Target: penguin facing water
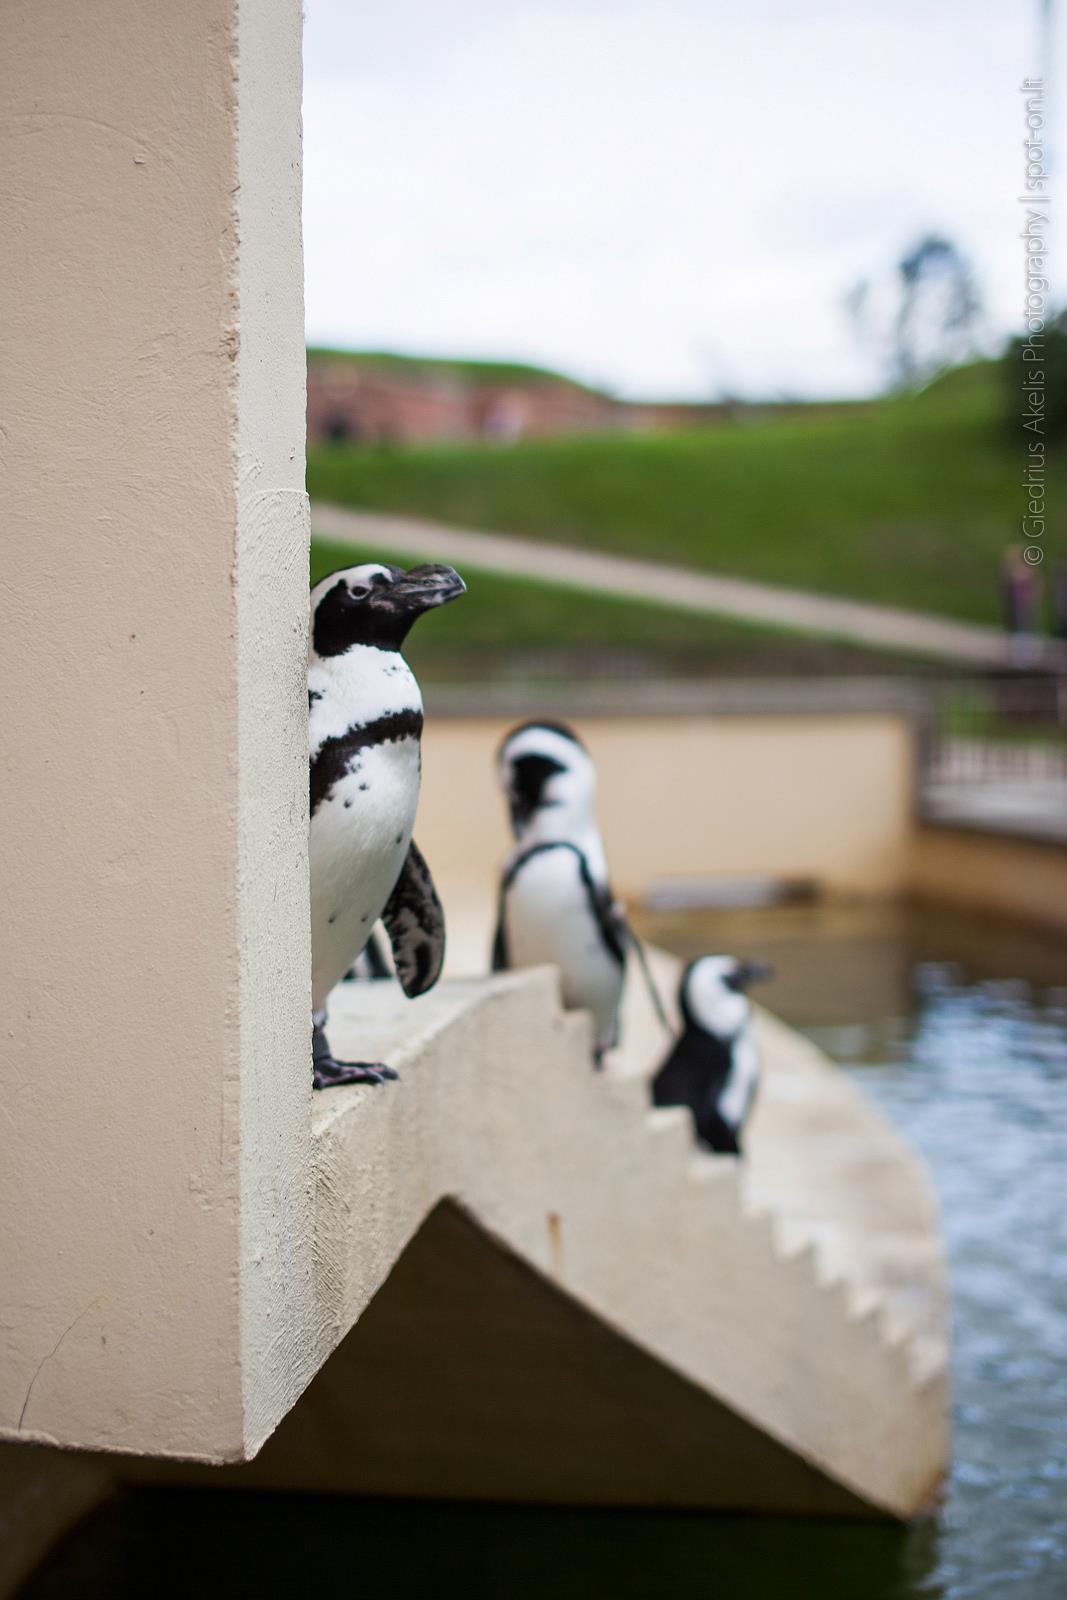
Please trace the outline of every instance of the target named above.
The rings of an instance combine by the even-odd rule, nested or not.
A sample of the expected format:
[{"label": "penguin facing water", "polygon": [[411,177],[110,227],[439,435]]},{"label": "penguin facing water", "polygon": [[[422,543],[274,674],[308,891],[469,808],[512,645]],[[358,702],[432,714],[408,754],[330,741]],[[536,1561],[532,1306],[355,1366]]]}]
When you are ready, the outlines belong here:
[{"label": "penguin facing water", "polygon": [[514,729],[503,742],[498,759],[499,780],[507,798],[515,844],[502,869],[492,963],[493,971],[546,964],[560,968],[562,1000],[567,1009],[587,1009],[594,1015],[594,1062],[617,1042],[619,1009],[624,983],[628,929],[609,887],[605,855],[594,814],[595,772],[591,759],[575,733],[566,724],[531,721]]},{"label": "penguin facing water", "polygon": [[684,1029],[652,1083],[652,1099],[657,1106],[684,1105],[690,1107],[699,1141],[716,1152],[740,1154],[742,1129],[752,1107],[758,1083],[759,1067],[752,1027],[751,1008],[745,992],[749,984],[772,975],[772,969],[760,963],[742,961],[730,956],[709,955],[692,962],[684,971],[677,995]]},{"label": "penguin facing water", "polygon": [[313,1080],[315,1089],[346,1083],[378,1083],[397,1074],[381,1064],[338,1062],[332,1056],[324,1031],[326,998],[363,951],[380,916],[389,935],[398,978],[410,998],[425,992],[438,980],[444,956],[444,918],[430,875],[412,837],[420,786],[422,701],[418,683],[400,652],[410,628],[422,613],[456,599],[466,588],[451,566],[427,565],[408,570],[370,562],[331,574],[312,588],[308,675],[310,782],[310,849],[313,991]]}]

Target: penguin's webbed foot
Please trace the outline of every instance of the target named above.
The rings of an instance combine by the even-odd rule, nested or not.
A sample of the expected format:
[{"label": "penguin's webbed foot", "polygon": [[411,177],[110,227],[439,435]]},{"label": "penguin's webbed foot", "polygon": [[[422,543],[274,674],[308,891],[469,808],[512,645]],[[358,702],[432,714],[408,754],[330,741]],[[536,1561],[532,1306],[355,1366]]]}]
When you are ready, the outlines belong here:
[{"label": "penguin's webbed foot", "polygon": [[400,1076],[395,1070],[379,1063],[339,1062],[330,1057],[315,1062],[313,1070],[313,1088],[319,1090],[335,1086],[350,1084],[370,1084],[379,1085],[388,1080],[395,1080]]},{"label": "penguin's webbed foot", "polygon": [[315,1025],[313,1033],[313,1089],[320,1090],[330,1087],[351,1084],[366,1084],[379,1085],[388,1080],[395,1080],[399,1076],[396,1071],[380,1063],[352,1062],[337,1061],[332,1055],[322,1027]]}]

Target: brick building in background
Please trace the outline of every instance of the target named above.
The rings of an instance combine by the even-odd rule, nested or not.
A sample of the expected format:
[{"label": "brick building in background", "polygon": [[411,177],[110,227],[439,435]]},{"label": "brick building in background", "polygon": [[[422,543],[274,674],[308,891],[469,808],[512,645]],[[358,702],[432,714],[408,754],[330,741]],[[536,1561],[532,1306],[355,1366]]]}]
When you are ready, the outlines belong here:
[{"label": "brick building in background", "polygon": [[611,430],[628,425],[628,406],[556,375],[499,364],[458,364],[310,351],[308,362],[308,434],[310,443],[341,442],[379,444],[452,440],[497,439],[506,442],[522,437]]},{"label": "brick building in background", "polygon": [[800,410],[809,416],[829,411],[854,410],[865,402],[815,402],[777,401],[752,403],[730,400],[702,403],[622,401],[546,370],[509,363],[451,361],[309,349],[307,373],[307,441],[313,446],[331,442],[374,445],[483,440],[510,443],[518,439],[622,431],[642,432],[673,431],[735,423],[754,424]]},{"label": "brick building in background", "polygon": [[546,370],[501,362],[459,362],[309,349],[307,387],[308,441],[313,445],[331,442],[373,445],[444,441],[496,440],[506,443],[522,438],[587,433],[670,430],[719,424],[775,408],[738,406],[728,402],[698,404],[621,401]]}]

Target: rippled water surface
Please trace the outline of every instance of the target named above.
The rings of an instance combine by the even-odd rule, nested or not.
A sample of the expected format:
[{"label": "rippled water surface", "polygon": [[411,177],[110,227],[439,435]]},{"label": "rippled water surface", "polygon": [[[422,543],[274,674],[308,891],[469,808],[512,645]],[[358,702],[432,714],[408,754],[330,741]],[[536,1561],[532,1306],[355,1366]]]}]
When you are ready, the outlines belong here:
[{"label": "rippled water surface", "polygon": [[75,1595],[182,1597],[301,1594],[316,1588],[396,1597],[458,1595],[506,1600],[705,1600],[963,1600],[1067,1600],[1067,941],[971,919],[883,907],[726,914],[651,923],[644,931],[685,955],[718,949],[771,958],[779,974],[762,998],[839,1060],[922,1150],[933,1169],[943,1208],[955,1304],[955,1459],[944,1506],[937,1518],[904,1533],[887,1527],[783,1520],[496,1509],[200,1492],[140,1494],[95,1518],[32,1583],[26,1600]]}]

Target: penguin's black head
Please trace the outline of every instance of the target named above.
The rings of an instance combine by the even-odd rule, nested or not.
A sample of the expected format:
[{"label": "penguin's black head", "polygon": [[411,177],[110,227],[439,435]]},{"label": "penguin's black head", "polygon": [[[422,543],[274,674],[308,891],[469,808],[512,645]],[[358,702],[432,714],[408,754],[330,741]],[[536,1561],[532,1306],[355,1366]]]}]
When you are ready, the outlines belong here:
[{"label": "penguin's black head", "polygon": [[508,797],[513,828],[520,830],[538,809],[555,803],[546,797],[545,791],[550,779],[554,776],[567,770],[561,763],[547,755],[529,754],[517,757],[511,764]]},{"label": "penguin's black head", "polygon": [[447,603],[465,593],[465,583],[451,566],[428,564],[407,570],[386,564],[370,563],[335,572],[315,585],[311,594],[312,646],[319,657],[338,656],[358,644],[399,651],[414,621],[428,610]]},{"label": "penguin's black head", "polygon": [[749,984],[773,976],[773,969],[762,963],[738,959],[728,955],[709,955],[693,960],[683,973],[678,994],[679,1008],[687,1028],[695,1026],[717,1037],[727,1039],[735,1036],[748,1020],[749,1006],[745,992]]},{"label": "penguin's black head", "polygon": [[591,821],[596,777],[588,753],[571,728],[559,723],[540,721],[521,724],[507,735],[498,752],[498,767],[501,784],[508,801],[513,831],[520,837],[536,816],[539,826],[549,824],[549,812],[556,831],[572,833]]},{"label": "penguin's black head", "polygon": [[522,737],[543,734],[556,735],[560,739],[584,751],[585,747],[575,730],[568,724],[561,721],[545,718],[539,718],[526,721],[512,728],[502,741],[497,753],[499,760],[506,748]]}]

